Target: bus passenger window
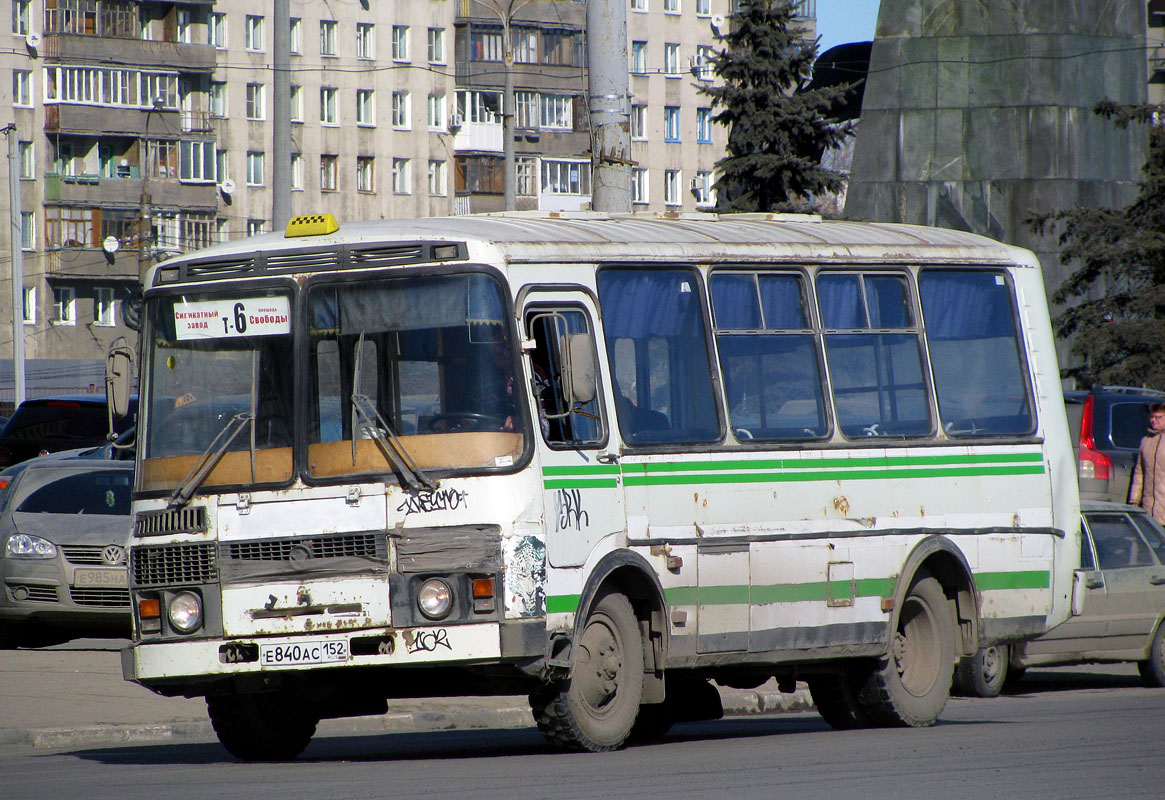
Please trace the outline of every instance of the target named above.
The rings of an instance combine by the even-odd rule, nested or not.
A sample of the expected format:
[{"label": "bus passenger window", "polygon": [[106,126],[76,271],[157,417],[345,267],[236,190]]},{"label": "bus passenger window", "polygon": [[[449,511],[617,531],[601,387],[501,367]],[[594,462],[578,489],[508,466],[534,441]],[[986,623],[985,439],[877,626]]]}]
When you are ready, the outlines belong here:
[{"label": "bus passenger window", "polygon": [[919,290],[938,404],[943,430],[951,437],[1026,434],[1034,431],[1034,419],[1022,346],[1018,335],[1012,291],[1002,271],[923,269],[919,278]]},{"label": "bus passenger window", "polygon": [[739,441],[804,440],[825,437],[828,432],[818,350],[806,315],[802,276],[795,274],[736,272],[716,272],[709,281],[717,345],[733,433]]},{"label": "bus passenger window", "polygon": [[720,441],[721,433],[708,350],[706,325],[696,272],[686,269],[652,268],[604,268],[598,273],[598,287],[611,372],[614,377],[618,421],[623,440],[630,444],[676,444]]}]

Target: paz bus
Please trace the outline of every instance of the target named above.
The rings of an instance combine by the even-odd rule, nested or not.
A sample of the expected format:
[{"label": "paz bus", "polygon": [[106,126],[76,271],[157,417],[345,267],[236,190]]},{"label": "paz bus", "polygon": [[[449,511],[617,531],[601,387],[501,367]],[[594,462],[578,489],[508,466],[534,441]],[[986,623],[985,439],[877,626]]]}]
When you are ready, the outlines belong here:
[{"label": "paz bus", "polygon": [[141,336],[140,417],[129,568],[135,638],[122,657],[125,677],[164,695],[203,696],[220,742],[241,759],[291,759],[306,747],[320,719],[384,713],[393,698],[527,693],[538,729],[561,747],[597,752],[662,735],[675,722],[720,716],[718,686],[749,688],[773,679],[784,692],[804,680],[819,711],[834,728],[932,725],[947,702],[954,663],[983,646],[1037,636],[1070,616],[1079,539],[1078,493],[1041,270],[1032,253],[959,231],[788,215],[632,215],[519,213],[339,224],[329,214],[294,218],[284,232],[243,239],[163,262],[147,276]]}]

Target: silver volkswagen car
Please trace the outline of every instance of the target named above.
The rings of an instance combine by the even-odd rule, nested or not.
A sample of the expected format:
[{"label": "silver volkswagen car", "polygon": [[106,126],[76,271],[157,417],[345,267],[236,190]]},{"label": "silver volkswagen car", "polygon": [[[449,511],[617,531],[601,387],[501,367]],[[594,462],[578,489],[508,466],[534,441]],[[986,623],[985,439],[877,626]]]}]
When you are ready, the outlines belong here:
[{"label": "silver volkswagen car", "polygon": [[129,508],[134,466],[132,461],[77,455],[62,456],[55,454],[29,460],[0,471],[0,647],[43,646],[81,637],[129,637],[130,621],[125,548],[130,532]]},{"label": "silver volkswagen car", "polygon": [[963,659],[956,670],[954,688],[961,694],[984,697],[998,696],[1006,681],[1017,681],[1028,667],[1104,662],[1136,662],[1144,685],[1152,687],[1165,687],[1165,531],[1140,507],[1097,501],[1082,502],[1082,552],[1074,583],[1074,614],[1068,620],[1032,641],[982,648],[975,656]]}]

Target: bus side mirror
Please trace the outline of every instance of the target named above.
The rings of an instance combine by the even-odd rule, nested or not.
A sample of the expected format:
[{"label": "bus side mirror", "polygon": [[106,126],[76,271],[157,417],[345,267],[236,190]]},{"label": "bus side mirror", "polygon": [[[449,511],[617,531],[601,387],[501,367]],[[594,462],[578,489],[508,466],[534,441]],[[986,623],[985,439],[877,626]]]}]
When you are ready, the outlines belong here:
[{"label": "bus side mirror", "polygon": [[105,376],[107,404],[111,415],[111,423],[113,417],[122,418],[128,414],[129,409],[134,357],[133,351],[123,336],[113,341],[107,353]]},{"label": "bus side mirror", "polygon": [[591,334],[585,333],[568,333],[560,339],[560,351],[563,356],[563,388],[568,407],[584,405],[595,399],[596,387],[594,351]]}]

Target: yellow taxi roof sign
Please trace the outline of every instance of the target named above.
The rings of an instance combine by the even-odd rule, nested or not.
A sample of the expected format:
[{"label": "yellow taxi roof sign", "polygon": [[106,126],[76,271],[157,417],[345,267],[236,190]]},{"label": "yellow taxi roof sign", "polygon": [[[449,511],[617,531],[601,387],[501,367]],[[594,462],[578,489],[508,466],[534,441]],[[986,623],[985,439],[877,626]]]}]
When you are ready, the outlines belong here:
[{"label": "yellow taxi roof sign", "polygon": [[285,233],[286,238],[296,237],[324,235],[336,232],[340,228],[339,224],[333,215],[329,213],[305,215],[293,217],[288,223]]}]

